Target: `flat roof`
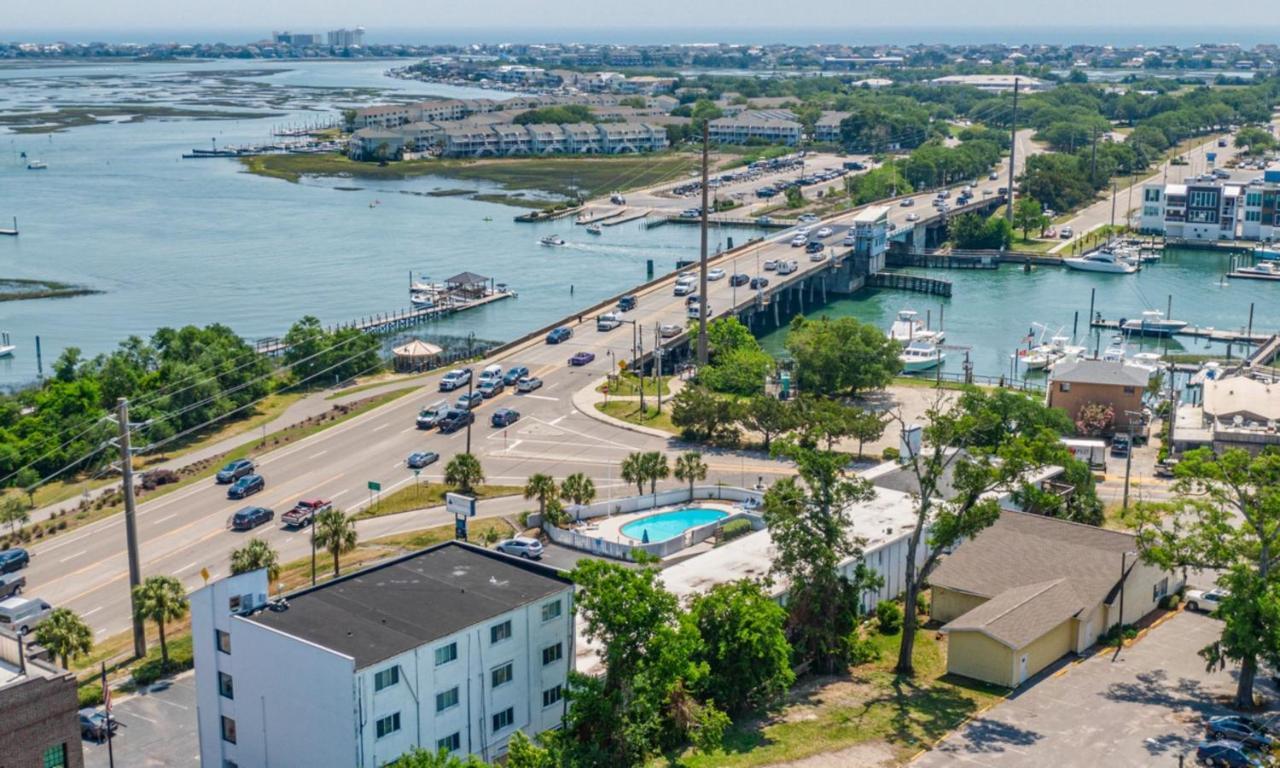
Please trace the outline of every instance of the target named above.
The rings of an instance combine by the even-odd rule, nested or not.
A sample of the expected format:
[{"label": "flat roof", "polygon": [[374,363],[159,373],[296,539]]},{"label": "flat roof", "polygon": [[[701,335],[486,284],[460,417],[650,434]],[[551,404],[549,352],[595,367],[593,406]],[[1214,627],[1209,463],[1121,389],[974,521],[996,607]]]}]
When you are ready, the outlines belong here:
[{"label": "flat roof", "polygon": [[460,542],[450,541],[286,596],[284,607],[263,609],[244,619],[353,658],[358,670],[570,588],[572,582],[558,570]]},{"label": "flat roof", "polygon": [[873,224],[887,217],[890,210],[890,206],[878,205],[872,205],[863,209],[856,214],[853,220],[855,224]]}]

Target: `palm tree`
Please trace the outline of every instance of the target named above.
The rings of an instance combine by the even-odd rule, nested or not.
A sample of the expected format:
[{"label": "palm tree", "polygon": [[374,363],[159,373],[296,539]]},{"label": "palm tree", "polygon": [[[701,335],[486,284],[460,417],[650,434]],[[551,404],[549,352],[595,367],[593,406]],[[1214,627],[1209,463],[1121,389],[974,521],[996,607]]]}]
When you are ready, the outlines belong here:
[{"label": "palm tree", "polygon": [[315,539],[316,546],[327,550],[332,555],[334,578],[339,575],[339,559],[341,554],[348,552],[355,548],[358,538],[354,519],[338,509],[333,508],[322,513],[315,518],[312,532]]},{"label": "palm tree", "polygon": [[648,477],[644,463],[644,454],[636,452],[628,455],[621,463],[621,478],[628,483],[634,483],[637,487],[638,495],[643,495],[645,482]]},{"label": "palm tree", "polygon": [[545,520],[547,501],[556,497],[557,493],[556,485],[553,477],[543,473],[535,473],[529,477],[524,488],[524,498],[527,500],[536,498],[539,503],[539,514]]},{"label": "palm tree", "polygon": [[64,668],[68,667],[70,659],[88,653],[92,647],[92,631],[88,626],[76,613],[66,608],[57,608],[36,628],[35,641],[60,659]]},{"label": "palm tree", "polygon": [[478,459],[470,453],[461,453],[454,456],[446,465],[444,477],[445,482],[456,487],[464,493],[471,493],[475,486],[483,483],[485,478],[482,467]]},{"label": "palm tree", "polygon": [[579,472],[569,475],[562,484],[561,491],[561,498],[579,506],[590,504],[595,499],[596,491],[593,481],[583,473]]},{"label": "palm tree", "polygon": [[253,538],[246,545],[233,551],[231,555],[231,574],[235,575],[265,568],[267,570],[268,582],[274,582],[280,577],[280,566],[278,560],[278,553],[266,542],[259,538]]},{"label": "palm tree", "polygon": [[688,482],[691,501],[693,497],[693,488],[695,483],[703,480],[707,477],[708,466],[703,462],[701,453],[697,451],[688,451],[679,456],[676,461],[673,475],[679,480]]},{"label": "palm tree", "polygon": [[670,469],[666,455],[658,451],[653,451],[643,454],[642,461],[644,468],[644,476],[650,482],[650,494],[656,494],[656,484],[659,480],[666,479],[670,474]]},{"label": "palm tree", "polygon": [[140,620],[150,619],[158,625],[163,668],[168,668],[169,664],[165,628],[167,622],[185,617],[189,608],[184,587],[177,578],[165,575],[148,577],[144,582],[133,589],[133,600],[135,608],[135,616]]}]

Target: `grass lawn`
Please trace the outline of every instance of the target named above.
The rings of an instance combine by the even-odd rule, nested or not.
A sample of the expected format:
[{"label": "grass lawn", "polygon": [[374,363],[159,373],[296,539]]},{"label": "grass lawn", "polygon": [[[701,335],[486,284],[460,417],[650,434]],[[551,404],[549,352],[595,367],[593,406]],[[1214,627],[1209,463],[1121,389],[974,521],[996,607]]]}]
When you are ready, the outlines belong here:
[{"label": "grass lawn", "polygon": [[[435,545],[453,539],[455,530],[451,524],[404,533],[396,534],[373,540],[368,545],[412,551]],[[474,543],[483,543],[487,537],[504,538],[514,535],[517,531],[504,519],[500,517],[472,519],[468,521],[468,539]]]},{"label": "grass lawn", "polygon": [[1020,236],[1015,238],[1012,244],[1012,250],[1017,251],[1047,253],[1049,250],[1058,245],[1061,241],[1056,239],[1022,239]]},{"label": "grass lawn", "polygon": [[333,400],[345,397],[352,394],[395,383],[401,383],[419,385],[429,374],[382,373],[366,379],[361,379],[360,383],[337,390],[325,396],[325,400]]},{"label": "grass lawn", "polygon": [[[637,376],[629,375],[612,376],[608,386],[609,395],[626,396],[639,396],[640,388],[637,384]],[[656,395],[659,390],[652,377],[645,377],[643,384],[643,390],[646,395]],[[661,391],[665,397],[670,394],[669,384],[672,377],[668,376],[660,377]],[[604,383],[596,387],[596,392],[605,392]]]},{"label": "grass lawn", "polygon": [[855,668],[847,676],[804,679],[793,690],[787,705],[770,717],[734,724],[726,734],[724,751],[708,755],[684,754],[675,763],[690,768],[767,766],[862,745],[874,745],[901,762],[922,749],[934,744],[968,718],[1005,697],[1007,690],[945,675],[945,645],[937,640],[935,631],[919,631],[915,647],[916,678],[901,678],[893,672],[900,634],[871,636],[880,651],[880,659]]},{"label": "grass lawn", "polygon": [[672,426],[669,408],[664,408],[660,413],[655,406],[650,406],[642,413],[639,408],[639,402],[634,400],[614,400],[607,403],[596,403],[596,409],[605,414],[633,424],[660,429],[677,435],[680,430]]},{"label": "grass lawn", "polygon": [[[376,506],[367,507],[356,514],[356,519],[363,519],[400,513],[408,511],[443,505],[446,493],[456,491],[455,487],[441,483],[421,482],[415,485],[407,485],[391,493],[382,496],[377,502]],[[522,486],[492,485],[481,485],[472,491],[476,499],[487,499],[524,493]]]}]

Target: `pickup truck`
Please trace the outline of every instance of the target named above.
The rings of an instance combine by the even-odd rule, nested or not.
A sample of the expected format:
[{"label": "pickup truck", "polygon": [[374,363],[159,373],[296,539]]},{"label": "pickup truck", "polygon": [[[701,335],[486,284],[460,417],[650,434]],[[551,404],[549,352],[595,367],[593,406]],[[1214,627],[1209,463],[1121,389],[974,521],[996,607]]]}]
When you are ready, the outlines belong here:
[{"label": "pickup truck", "polygon": [[332,503],[323,499],[300,500],[293,508],[285,512],[281,517],[282,522],[286,527],[300,528],[312,524],[315,516],[331,509]]}]

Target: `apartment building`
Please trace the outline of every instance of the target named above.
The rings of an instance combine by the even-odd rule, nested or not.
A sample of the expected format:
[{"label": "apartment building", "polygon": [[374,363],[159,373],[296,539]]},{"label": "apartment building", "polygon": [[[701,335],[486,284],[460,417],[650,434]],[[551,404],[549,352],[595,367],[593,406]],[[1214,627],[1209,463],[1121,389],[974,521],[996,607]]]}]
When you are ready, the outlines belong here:
[{"label": "apartment building", "polygon": [[525,125],[503,124],[452,126],[444,128],[440,147],[442,156],[456,157],[506,156],[556,154],[603,154],[610,155],[654,152],[666,148],[669,144],[665,128],[657,124],[634,122],[613,123],[533,124]]},{"label": "apartment building", "polygon": [[748,110],[734,116],[714,119],[708,122],[709,140],[716,143],[735,144],[761,143],[780,144],[791,146],[798,145],[802,137],[802,126],[795,118],[795,114],[787,110]]},{"label": "apartment building", "polygon": [[201,765],[226,767],[280,765],[344,768],[378,767],[417,747],[492,760],[505,754],[508,740],[517,729],[532,735],[561,726],[565,710],[564,690],[574,651],[572,582],[555,569],[459,542],[448,542],[270,601],[265,570],[228,577],[194,592],[190,599],[197,692],[197,712]]},{"label": "apartment building", "polygon": [[77,683],[75,676],[47,659],[47,653],[33,646],[20,647],[21,638],[0,629],[0,761],[0,766],[31,766],[41,768],[81,768],[83,761],[78,712]]},{"label": "apartment building", "polygon": [[1261,241],[1272,241],[1280,238],[1280,166],[1268,168],[1260,179],[1252,182],[1244,188],[1243,194],[1241,236],[1246,239]]},{"label": "apartment building", "polygon": [[822,143],[837,143],[841,140],[840,131],[840,124],[852,114],[848,112],[824,111],[814,125],[813,140]]},{"label": "apartment building", "polygon": [[1234,240],[1240,235],[1238,225],[1243,209],[1243,186],[1218,180],[1203,180],[1189,183],[1169,184],[1156,183],[1144,185],[1140,221],[1140,230],[1147,233],[1160,233],[1171,238],[1198,240]]}]

